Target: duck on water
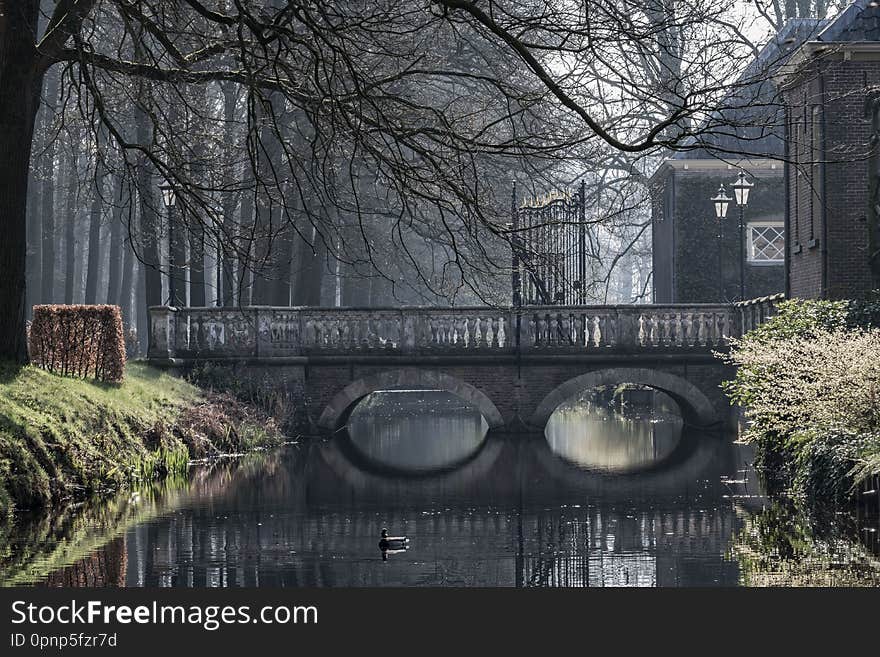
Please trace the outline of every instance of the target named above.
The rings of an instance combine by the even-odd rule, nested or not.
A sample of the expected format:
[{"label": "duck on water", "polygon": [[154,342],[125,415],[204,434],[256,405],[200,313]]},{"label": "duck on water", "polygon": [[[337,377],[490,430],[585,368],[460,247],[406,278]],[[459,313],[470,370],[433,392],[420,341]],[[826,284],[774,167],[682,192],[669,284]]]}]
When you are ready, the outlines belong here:
[{"label": "duck on water", "polygon": [[378,544],[381,551],[383,560],[387,560],[387,555],[407,551],[409,539],[404,536],[389,536],[386,528],[381,529],[381,537]]}]

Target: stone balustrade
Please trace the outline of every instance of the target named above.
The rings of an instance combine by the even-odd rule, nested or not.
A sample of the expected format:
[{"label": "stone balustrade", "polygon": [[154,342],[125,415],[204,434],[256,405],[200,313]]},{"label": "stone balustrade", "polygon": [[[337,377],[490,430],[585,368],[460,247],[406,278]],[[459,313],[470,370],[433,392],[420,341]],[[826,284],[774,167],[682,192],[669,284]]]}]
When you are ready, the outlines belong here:
[{"label": "stone balustrade", "polygon": [[526,306],[518,309],[483,307],[435,308],[414,307],[390,308],[326,308],[300,307],[186,308],[154,307],[150,309],[150,358],[221,358],[306,356],[316,354],[397,354],[514,353],[591,353],[663,350],[709,350],[725,346],[727,338],[740,335],[740,325],[748,317],[744,309],[727,304],[570,306]]},{"label": "stone balustrade", "polygon": [[739,319],[741,330],[743,334],[757,327],[762,324],[776,313],[776,308],[779,303],[785,300],[785,295],[781,293],[736,303],[735,306],[740,316]]}]

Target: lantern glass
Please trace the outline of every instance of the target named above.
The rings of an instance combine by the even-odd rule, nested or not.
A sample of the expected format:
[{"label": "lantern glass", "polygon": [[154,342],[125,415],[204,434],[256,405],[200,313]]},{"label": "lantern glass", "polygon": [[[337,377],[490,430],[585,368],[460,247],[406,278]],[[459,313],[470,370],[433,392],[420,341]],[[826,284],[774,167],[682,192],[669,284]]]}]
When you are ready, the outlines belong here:
[{"label": "lantern glass", "polygon": [[162,194],[162,200],[165,207],[174,207],[176,200],[176,195],[173,186],[167,183],[158,186]]},{"label": "lantern glass", "polygon": [[737,181],[733,184],[735,199],[738,206],[746,206],[748,203],[750,191],[754,184],[746,180],[745,172],[741,171],[739,172]]},{"label": "lantern glass", "polygon": [[727,195],[723,185],[719,189],[717,195],[710,200],[714,203],[716,218],[721,219],[726,217],[729,204],[731,199]]}]

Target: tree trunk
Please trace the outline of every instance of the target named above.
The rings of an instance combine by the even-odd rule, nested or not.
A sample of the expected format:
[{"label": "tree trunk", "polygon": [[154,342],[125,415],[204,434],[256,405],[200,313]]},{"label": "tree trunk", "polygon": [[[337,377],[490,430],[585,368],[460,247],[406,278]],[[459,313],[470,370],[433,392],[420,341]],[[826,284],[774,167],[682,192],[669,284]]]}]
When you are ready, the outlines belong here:
[{"label": "tree trunk", "polygon": [[[189,271],[189,294],[188,305],[195,307],[202,307],[206,305],[205,270],[205,217],[198,216],[196,212],[190,211],[185,223],[188,229],[189,247],[188,267]],[[199,184],[209,185],[206,176],[207,161],[209,157],[207,143],[203,140],[199,140],[194,146],[195,161],[191,165],[191,176]],[[191,94],[195,98],[198,107],[207,107],[209,103],[206,88],[203,84],[190,89]]]},{"label": "tree trunk", "polygon": [[[32,306],[41,302],[41,285],[42,229],[40,219],[41,181],[42,158],[37,157],[41,148],[35,145],[29,168],[28,185],[27,216],[26,294],[26,317],[30,319]],[[35,141],[41,141],[43,117],[43,113],[38,110],[35,124],[34,137]]]},{"label": "tree trunk", "polygon": [[120,281],[123,253],[122,229],[124,198],[124,182],[122,176],[114,176],[113,210],[111,214],[108,262],[107,303],[113,305],[119,305],[120,299]]},{"label": "tree trunk", "polygon": [[[152,283],[148,283],[147,279],[150,272],[154,272],[158,278],[158,271],[146,265],[142,262],[137,262],[137,282],[135,288],[135,304],[136,326],[139,348],[141,353],[147,353],[149,345],[149,324],[147,312],[147,308],[151,305],[149,302],[148,292],[155,292],[149,288]],[[159,281],[159,292],[161,296],[161,281]]]},{"label": "tree trunk", "polygon": [[[236,283],[238,300],[240,305],[251,305],[253,301],[253,266],[255,246],[251,238],[254,222],[254,196],[252,192],[246,190],[242,195],[240,207],[240,222],[241,232],[244,237],[243,242],[248,252],[239,261]],[[249,167],[247,171],[253,175]]]},{"label": "tree trunk", "polygon": [[134,273],[135,258],[129,240],[126,239],[122,245],[123,254],[122,277],[117,302],[120,305],[124,323],[126,328],[130,328],[134,326],[132,315],[132,295],[134,283]]},{"label": "tree trunk", "polygon": [[[97,291],[100,274],[99,270],[100,258],[100,234],[104,172],[100,170],[102,166],[98,161],[96,152],[96,159],[95,182],[91,207],[89,217],[89,230],[87,266],[84,304],[95,304],[97,300]],[[95,147],[100,149],[101,145],[99,140]]]},{"label": "tree trunk", "polygon": [[55,299],[54,294],[55,264],[56,255],[55,250],[56,240],[55,229],[55,181],[56,173],[55,162],[56,148],[54,136],[51,132],[59,91],[59,67],[55,66],[46,73],[46,83],[43,130],[48,134],[44,147],[41,209],[42,233],[41,292],[41,303],[53,303]]},{"label": "tree trunk", "polygon": [[293,305],[321,306],[321,294],[324,272],[326,267],[327,247],[322,237],[315,228],[312,228],[310,239],[311,244],[302,239],[298,239],[299,245],[296,261],[298,268],[297,284],[294,289],[293,300]]},{"label": "tree trunk", "polygon": [[236,85],[226,82],[222,87],[224,99],[224,154],[226,178],[224,182],[226,188],[222,197],[223,220],[222,227],[222,235],[219,239],[218,257],[222,260],[219,269],[218,292],[220,300],[218,305],[231,306],[235,304],[235,251],[226,244],[232,240],[235,229],[235,212],[237,201],[235,192],[230,189],[235,183],[235,155]]},{"label": "tree trunk", "polygon": [[170,305],[176,307],[186,306],[186,227],[179,217],[180,211],[176,205],[167,208],[168,212],[167,217],[168,224],[169,254],[168,281],[169,289],[168,296]]},{"label": "tree trunk", "polygon": [[3,234],[0,243],[0,301],[3,311],[0,315],[0,359],[23,363],[27,360],[25,322],[27,230],[27,198],[29,166],[36,113],[43,76],[37,71],[38,56],[35,47],[39,0],[17,0],[0,4],[0,230]]},{"label": "tree trunk", "polygon": [[[148,162],[145,157],[139,156],[137,166],[137,178],[140,238],[142,242],[142,262],[144,271],[141,278],[145,287],[143,298],[147,306],[163,304],[159,252],[159,223],[155,208],[155,202],[152,186],[152,177]],[[137,143],[150,144],[150,129],[145,108],[138,106],[135,113],[136,121]],[[138,307],[138,315],[145,309]]]},{"label": "tree trunk", "polygon": [[[259,117],[261,122],[258,139],[257,152],[258,179],[263,181],[257,195],[254,267],[253,302],[259,305],[289,305],[292,241],[281,201],[284,170],[282,145],[278,133],[280,129],[284,107],[283,99],[274,92],[269,97],[268,103],[272,110],[261,108]],[[285,291],[288,300],[284,301]]]},{"label": "tree trunk", "polygon": [[69,304],[74,303],[74,285],[76,248],[75,233],[77,209],[76,199],[78,182],[77,173],[78,160],[76,143],[72,142],[69,146],[70,150],[68,154],[66,170],[66,201],[65,224],[65,280],[64,303]]},{"label": "tree trunk", "polygon": [[189,305],[195,307],[202,307],[206,305],[205,273],[204,269],[205,251],[205,237],[204,226],[198,218],[192,217],[188,223],[189,227],[188,233],[189,237]]}]

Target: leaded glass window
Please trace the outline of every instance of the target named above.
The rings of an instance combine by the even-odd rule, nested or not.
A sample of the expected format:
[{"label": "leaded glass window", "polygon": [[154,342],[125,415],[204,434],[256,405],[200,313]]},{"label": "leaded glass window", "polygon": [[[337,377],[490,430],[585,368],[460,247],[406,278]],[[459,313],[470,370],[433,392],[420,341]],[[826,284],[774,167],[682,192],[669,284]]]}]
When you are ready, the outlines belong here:
[{"label": "leaded glass window", "polygon": [[784,260],[785,238],[783,223],[760,222],[762,223],[749,223],[748,228],[748,260],[756,263],[782,263]]}]

